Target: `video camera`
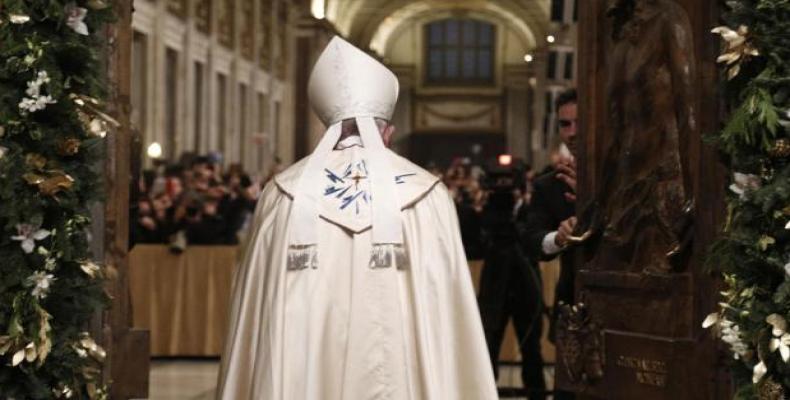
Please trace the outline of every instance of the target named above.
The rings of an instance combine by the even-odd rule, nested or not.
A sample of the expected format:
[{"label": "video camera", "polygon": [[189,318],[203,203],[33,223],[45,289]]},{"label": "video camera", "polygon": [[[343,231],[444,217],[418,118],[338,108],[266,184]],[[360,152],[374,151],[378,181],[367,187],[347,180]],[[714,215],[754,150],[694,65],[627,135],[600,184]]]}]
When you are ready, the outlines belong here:
[{"label": "video camera", "polygon": [[516,190],[524,188],[524,173],[525,167],[522,162],[507,154],[500,156],[486,165],[483,186],[488,193],[486,205],[483,210],[481,222],[485,233],[485,240],[490,245],[494,245],[511,242],[515,234],[514,225],[514,211],[517,199]]},{"label": "video camera", "polygon": [[521,160],[515,158],[508,154],[504,154],[497,157],[497,159],[489,162],[485,169],[485,179],[482,186],[489,192],[488,204],[498,210],[512,210],[515,204],[514,191],[517,189],[523,190],[525,166]]}]

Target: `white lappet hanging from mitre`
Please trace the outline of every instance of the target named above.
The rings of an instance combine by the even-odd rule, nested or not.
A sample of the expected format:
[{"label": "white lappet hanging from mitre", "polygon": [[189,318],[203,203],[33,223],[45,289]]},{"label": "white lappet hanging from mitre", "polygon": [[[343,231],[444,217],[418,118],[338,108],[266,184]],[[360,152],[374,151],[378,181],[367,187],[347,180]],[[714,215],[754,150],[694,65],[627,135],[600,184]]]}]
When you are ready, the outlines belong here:
[{"label": "white lappet hanging from mitre", "polygon": [[[319,260],[317,222],[322,217],[355,233],[372,228],[371,268],[383,268],[395,265],[404,268],[407,261],[400,217],[401,208],[416,200],[436,183],[436,179],[412,168],[412,164],[396,156],[385,147],[377,124],[391,119],[398,98],[399,84],[396,76],[378,61],[339,37],[334,37],[317,61],[309,81],[308,90],[311,105],[321,120],[328,128],[313,153],[293,169],[277,177],[278,184],[295,199],[292,213],[294,224],[289,237],[288,269],[317,268]],[[338,146],[344,120],[355,120],[359,135],[347,138]]]}]

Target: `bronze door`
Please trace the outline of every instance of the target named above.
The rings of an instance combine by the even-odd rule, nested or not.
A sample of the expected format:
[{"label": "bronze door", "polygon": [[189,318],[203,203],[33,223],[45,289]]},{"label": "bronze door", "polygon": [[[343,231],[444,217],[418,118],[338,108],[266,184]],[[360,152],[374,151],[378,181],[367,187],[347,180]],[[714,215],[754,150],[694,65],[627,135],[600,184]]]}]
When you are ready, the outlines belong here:
[{"label": "bronze door", "polygon": [[724,177],[712,149],[702,143],[702,135],[717,130],[719,105],[716,99],[718,41],[709,32],[718,19],[715,3],[699,0],[592,0],[579,3],[579,85],[580,135],[578,148],[579,182],[577,208],[579,236],[589,231],[585,241],[576,245],[576,305],[564,308],[559,322],[557,372],[558,385],[592,399],[710,399],[727,397],[726,368],[717,355],[714,341],[700,324],[716,303],[715,281],[704,269],[705,251],[724,218],[723,195]]}]

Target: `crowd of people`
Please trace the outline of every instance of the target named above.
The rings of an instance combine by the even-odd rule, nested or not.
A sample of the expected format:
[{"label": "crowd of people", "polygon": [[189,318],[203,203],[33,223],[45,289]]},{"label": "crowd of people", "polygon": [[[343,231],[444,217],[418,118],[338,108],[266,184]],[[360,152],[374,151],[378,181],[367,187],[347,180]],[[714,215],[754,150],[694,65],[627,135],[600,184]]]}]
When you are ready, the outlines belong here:
[{"label": "crowd of people", "polygon": [[[143,170],[131,187],[130,243],[167,244],[177,251],[183,250],[186,245],[237,245],[244,233],[262,188],[282,167],[279,158],[270,172],[264,178],[252,177],[238,164],[233,164],[223,171],[220,154],[216,153],[200,156],[185,153],[178,162],[172,163],[157,161],[153,168]],[[457,157],[444,169],[432,165],[428,167],[429,171],[440,178],[450,192],[456,204],[466,251],[469,259],[478,259],[482,257],[483,246],[478,235],[480,231],[480,217],[487,202],[490,191],[485,182],[487,166],[472,163],[468,157]],[[523,205],[529,204],[535,173],[529,165],[514,165],[521,175],[513,193],[515,201],[514,214]]]},{"label": "crowd of people", "polygon": [[254,181],[238,164],[232,164],[224,171],[217,153],[206,156],[183,156],[177,164],[157,163],[154,168],[143,171],[132,187],[130,238],[131,243],[145,243],[168,244],[173,251],[183,251],[187,245],[236,245],[253,212],[261,187],[260,183]]}]

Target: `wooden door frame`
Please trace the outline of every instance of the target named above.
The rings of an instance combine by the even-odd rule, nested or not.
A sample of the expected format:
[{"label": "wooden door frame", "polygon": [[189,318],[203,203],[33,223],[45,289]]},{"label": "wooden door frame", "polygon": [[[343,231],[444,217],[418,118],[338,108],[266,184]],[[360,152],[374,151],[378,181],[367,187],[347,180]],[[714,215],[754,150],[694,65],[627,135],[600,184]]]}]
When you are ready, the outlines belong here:
[{"label": "wooden door frame", "polygon": [[97,210],[101,215],[103,239],[103,262],[115,275],[107,284],[106,290],[111,298],[110,308],[102,314],[101,337],[108,354],[103,373],[105,383],[111,385],[110,398],[122,400],[133,398],[147,398],[150,365],[149,332],[132,328],[132,319],[128,275],[129,204],[132,146],[135,133],[130,126],[131,102],[131,61],[133,0],[117,0],[114,5],[117,21],[106,28],[107,46],[107,75],[109,86],[107,105],[108,112],[120,123],[120,127],[111,131],[106,139],[106,157],[104,161],[104,187],[106,199],[102,210]]}]

